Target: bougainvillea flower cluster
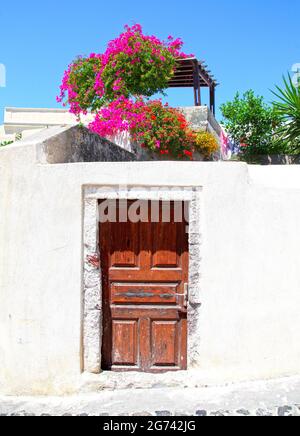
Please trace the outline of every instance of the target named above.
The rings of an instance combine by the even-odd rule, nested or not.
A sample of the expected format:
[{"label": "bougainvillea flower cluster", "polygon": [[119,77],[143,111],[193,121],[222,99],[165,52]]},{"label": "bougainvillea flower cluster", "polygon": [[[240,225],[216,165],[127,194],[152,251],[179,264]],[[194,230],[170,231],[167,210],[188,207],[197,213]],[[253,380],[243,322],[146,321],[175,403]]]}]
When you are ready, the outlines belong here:
[{"label": "bougainvillea flower cluster", "polygon": [[131,27],[126,26],[125,31],[117,38],[109,43],[107,49],[103,55],[102,60],[102,66],[96,78],[95,88],[100,98],[106,96],[109,101],[122,94],[127,97],[135,95],[151,96],[158,92],[163,92],[174,73],[176,65],[176,59],[189,57],[188,55],[182,52],[183,41],[180,39],[174,39],[170,36],[167,42],[161,41],[157,37],[144,35],[141,26],[137,24]]},{"label": "bougainvillea flower cluster", "polygon": [[93,53],[86,57],[80,57],[70,64],[64,75],[57,101],[70,105],[70,112],[78,116],[85,114],[90,110],[94,115],[94,121],[89,125],[89,129],[103,137],[110,137],[125,131],[129,132],[133,140],[152,151],[176,157],[192,159],[193,151],[196,146],[196,137],[181,112],[166,105],[159,100],[149,101],[149,97],[158,92],[163,93],[175,71],[177,59],[194,56],[182,52],[183,43],[181,39],[175,39],[170,35],[166,41],[162,41],[155,36],[148,36],[144,34],[141,26],[137,24],[131,27],[126,25],[124,32],[117,38],[108,43],[106,51],[102,54]]},{"label": "bougainvillea flower cluster", "polygon": [[176,67],[176,59],[190,56],[182,52],[183,41],[169,36],[167,42],[159,40],[157,37],[144,35],[141,26],[137,24],[131,27],[126,26],[124,32],[117,38],[111,41],[103,54],[92,53],[87,57],[80,57],[70,64],[64,75],[59,96],[56,100],[70,106],[70,111],[77,115],[90,111],[95,112],[104,105],[123,96],[127,97],[140,96],[150,97],[158,92],[163,92],[174,72]]},{"label": "bougainvillea flower cluster", "polygon": [[[123,96],[121,96],[98,111],[93,122],[89,124],[89,129],[103,137],[110,137],[125,131],[130,131],[139,124],[145,125],[146,118],[145,111],[147,106],[143,99],[138,99],[137,101],[133,101]],[[147,127],[151,128],[151,124]]]},{"label": "bougainvillea flower cluster", "polygon": [[152,151],[162,154],[168,154],[174,157],[185,157],[192,158],[192,153],[195,137],[186,120],[181,112],[168,106],[163,104],[160,100],[150,101],[145,101],[139,98],[136,102],[121,96],[119,99],[111,103],[106,107],[101,109],[97,114],[94,121],[90,124],[89,128],[93,131],[104,137],[113,136],[120,132],[128,131],[132,139],[144,147]]},{"label": "bougainvillea flower cluster", "polygon": [[102,64],[102,55],[93,53],[88,57],[80,57],[70,64],[67,70],[65,71],[60,89],[60,94],[57,98],[57,102],[64,102],[65,107],[68,103],[70,106],[70,112],[78,116],[82,113],[86,114],[88,110],[95,112],[102,104],[95,90],[95,81]]}]

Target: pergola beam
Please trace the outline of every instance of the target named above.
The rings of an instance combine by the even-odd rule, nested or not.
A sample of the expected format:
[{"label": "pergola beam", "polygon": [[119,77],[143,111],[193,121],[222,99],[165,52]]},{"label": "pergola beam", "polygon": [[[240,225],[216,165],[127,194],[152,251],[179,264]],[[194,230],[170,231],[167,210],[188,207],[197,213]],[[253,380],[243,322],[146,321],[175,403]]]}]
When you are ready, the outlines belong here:
[{"label": "pergola beam", "polygon": [[187,59],[181,59],[177,61],[177,66],[174,75],[169,82],[169,88],[181,88],[192,87],[194,90],[194,100],[195,106],[201,106],[202,102],[201,97],[201,88],[209,88],[209,95],[210,101],[209,105],[211,110],[215,115],[215,89],[218,84],[215,79],[210,70],[208,70],[207,66],[203,61],[199,61],[195,58],[191,58]]}]

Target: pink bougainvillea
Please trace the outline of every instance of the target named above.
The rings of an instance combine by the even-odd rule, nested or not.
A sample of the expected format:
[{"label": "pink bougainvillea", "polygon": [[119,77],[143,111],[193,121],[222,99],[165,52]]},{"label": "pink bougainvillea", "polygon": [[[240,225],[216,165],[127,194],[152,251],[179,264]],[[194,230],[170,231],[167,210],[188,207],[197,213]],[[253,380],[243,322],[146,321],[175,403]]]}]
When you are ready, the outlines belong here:
[{"label": "pink bougainvillea", "polygon": [[85,113],[89,110],[96,113],[99,108],[120,97],[144,96],[149,97],[158,92],[163,92],[175,71],[177,59],[191,56],[182,51],[183,41],[179,38],[175,39],[170,35],[167,41],[163,41],[154,36],[144,35],[141,25],[137,24],[131,27],[125,25],[125,31],[117,38],[110,41],[104,54],[93,53],[86,57],[80,57],[70,64],[64,75],[60,89],[60,94],[57,98],[57,102],[63,102],[70,105],[70,111],[75,114]]},{"label": "pink bougainvillea", "polygon": [[80,57],[71,63],[66,71],[65,71],[60,89],[60,93],[56,100],[59,102],[63,102],[65,107],[68,103],[70,106],[70,112],[76,115],[80,115],[82,113],[86,114],[88,110],[96,111],[99,106],[103,103],[99,100],[99,96],[95,93],[94,85],[96,78],[102,64],[102,55],[93,53],[86,57]]},{"label": "pink bougainvillea", "polygon": [[134,128],[139,124],[143,123],[144,124],[146,120],[145,111],[146,106],[145,102],[141,99],[133,101],[122,96],[110,103],[105,107],[101,108],[95,116],[95,120],[89,124],[89,129],[103,137],[113,136],[120,132],[129,131]]},{"label": "pink bougainvillea", "polygon": [[159,153],[181,157],[192,158],[194,136],[182,114],[158,101],[147,101],[148,98],[157,93],[163,93],[174,73],[176,68],[176,61],[180,58],[192,57],[182,51],[183,41],[179,38],[168,37],[167,41],[163,41],[155,36],[145,35],[141,26],[137,24],[133,26],[125,26],[124,32],[117,38],[109,42],[106,51],[102,54],[93,53],[86,57],[80,57],[70,64],[64,75],[59,96],[56,100],[70,106],[70,111],[78,117],[90,110],[94,115],[94,121],[89,125],[89,129],[103,137],[111,137],[120,132],[128,131],[133,139],[142,146]]},{"label": "pink bougainvillea", "polygon": [[95,89],[97,93],[102,99],[106,95],[109,101],[121,95],[128,97],[134,95],[139,95],[150,96],[158,92],[162,92],[167,86],[168,82],[174,73],[176,65],[176,59],[191,56],[182,52],[183,41],[169,36],[168,41],[162,41],[155,36],[149,36],[144,34],[141,26],[137,24],[131,27],[125,25],[125,31],[117,38],[109,42],[107,49],[102,57],[102,65],[95,82]]},{"label": "pink bougainvillea", "polygon": [[169,154],[176,157],[185,157],[191,159],[193,155],[193,147],[195,140],[195,136],[182,113],[177,110],[165,105],[159,100],[145,102],[143,99],[133,101],[124,97],[120,97],[98,112],[94,121],[89,125],[89,129],[103,137],[111,137],[121,132],[128,131],[134,141],[154,152],[162,154]]}]

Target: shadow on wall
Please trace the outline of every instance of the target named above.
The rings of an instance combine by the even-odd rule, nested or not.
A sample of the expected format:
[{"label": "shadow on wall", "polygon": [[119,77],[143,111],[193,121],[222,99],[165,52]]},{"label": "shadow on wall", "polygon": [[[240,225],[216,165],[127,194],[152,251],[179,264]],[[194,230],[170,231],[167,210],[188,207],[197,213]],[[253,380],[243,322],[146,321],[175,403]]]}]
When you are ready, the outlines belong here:
[{"label": "shadow on wall", "polygon": [[[38,162],[44,164],[56,164],[92,162],[119,162],[142,161],[158,161],[162,160],[173,161],[179,160],[170,156],[161,155],[147,150],[134,143],[131,143],[132,152],[92,132],[84,126],[73,126],[44,140],[38,154]],[[199,161],[204,161],[203,156],[195,152],[194,160]]]},{"label": "shadow on wall", "polygon": [[48,139],[43,143],[42,152],[40,158],[41,163],[53,164],[68,163],[91,162],[118,162],[122,161],[126,162],[138,160],[136,155],[93,133],[86,128],[81,126],[74,126]]}]

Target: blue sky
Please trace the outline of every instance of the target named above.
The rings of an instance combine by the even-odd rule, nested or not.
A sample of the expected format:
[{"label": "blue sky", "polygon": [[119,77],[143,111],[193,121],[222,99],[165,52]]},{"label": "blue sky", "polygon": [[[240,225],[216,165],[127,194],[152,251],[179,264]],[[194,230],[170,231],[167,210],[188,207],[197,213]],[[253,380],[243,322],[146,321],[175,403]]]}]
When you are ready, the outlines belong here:
[{"label": "blue sky", "polygon": [[[0,9],[0,62],[6,66],[7,76],[7,88],[0,88],[0,124],[3,117],[3,108],[7,106],[28,107],[59,107],[55,99],[63,72],[68,63],[77,55],[103,51],[107,42],[119,34],[125,24],[140,23],[146,32],[165,38],[170,34],[184,38],[187,53],[195,53],[199,59],[204,59],[221,84],[217,91],[217,101],[218,105],[232,98],[238,90],[242,92],[250,88],[270,100],[271,96],[269,89],[281,81],[282,74],[290,71],[293,64],[300,63],[300,45],[299,28],[300,6],[299,0],[256,0],[250,1],[216,0],[209,2],[198,0],[187,0],[183,2],[166,0],[154,0],[146,2],[134,0],[120,1],[87,0],[83,1],[56,0],[40,2],[30,0],[22,1],[4,2]],[[169,102],[173,105],[193,105],[192,90],[172,90],[169,94]]]}]

